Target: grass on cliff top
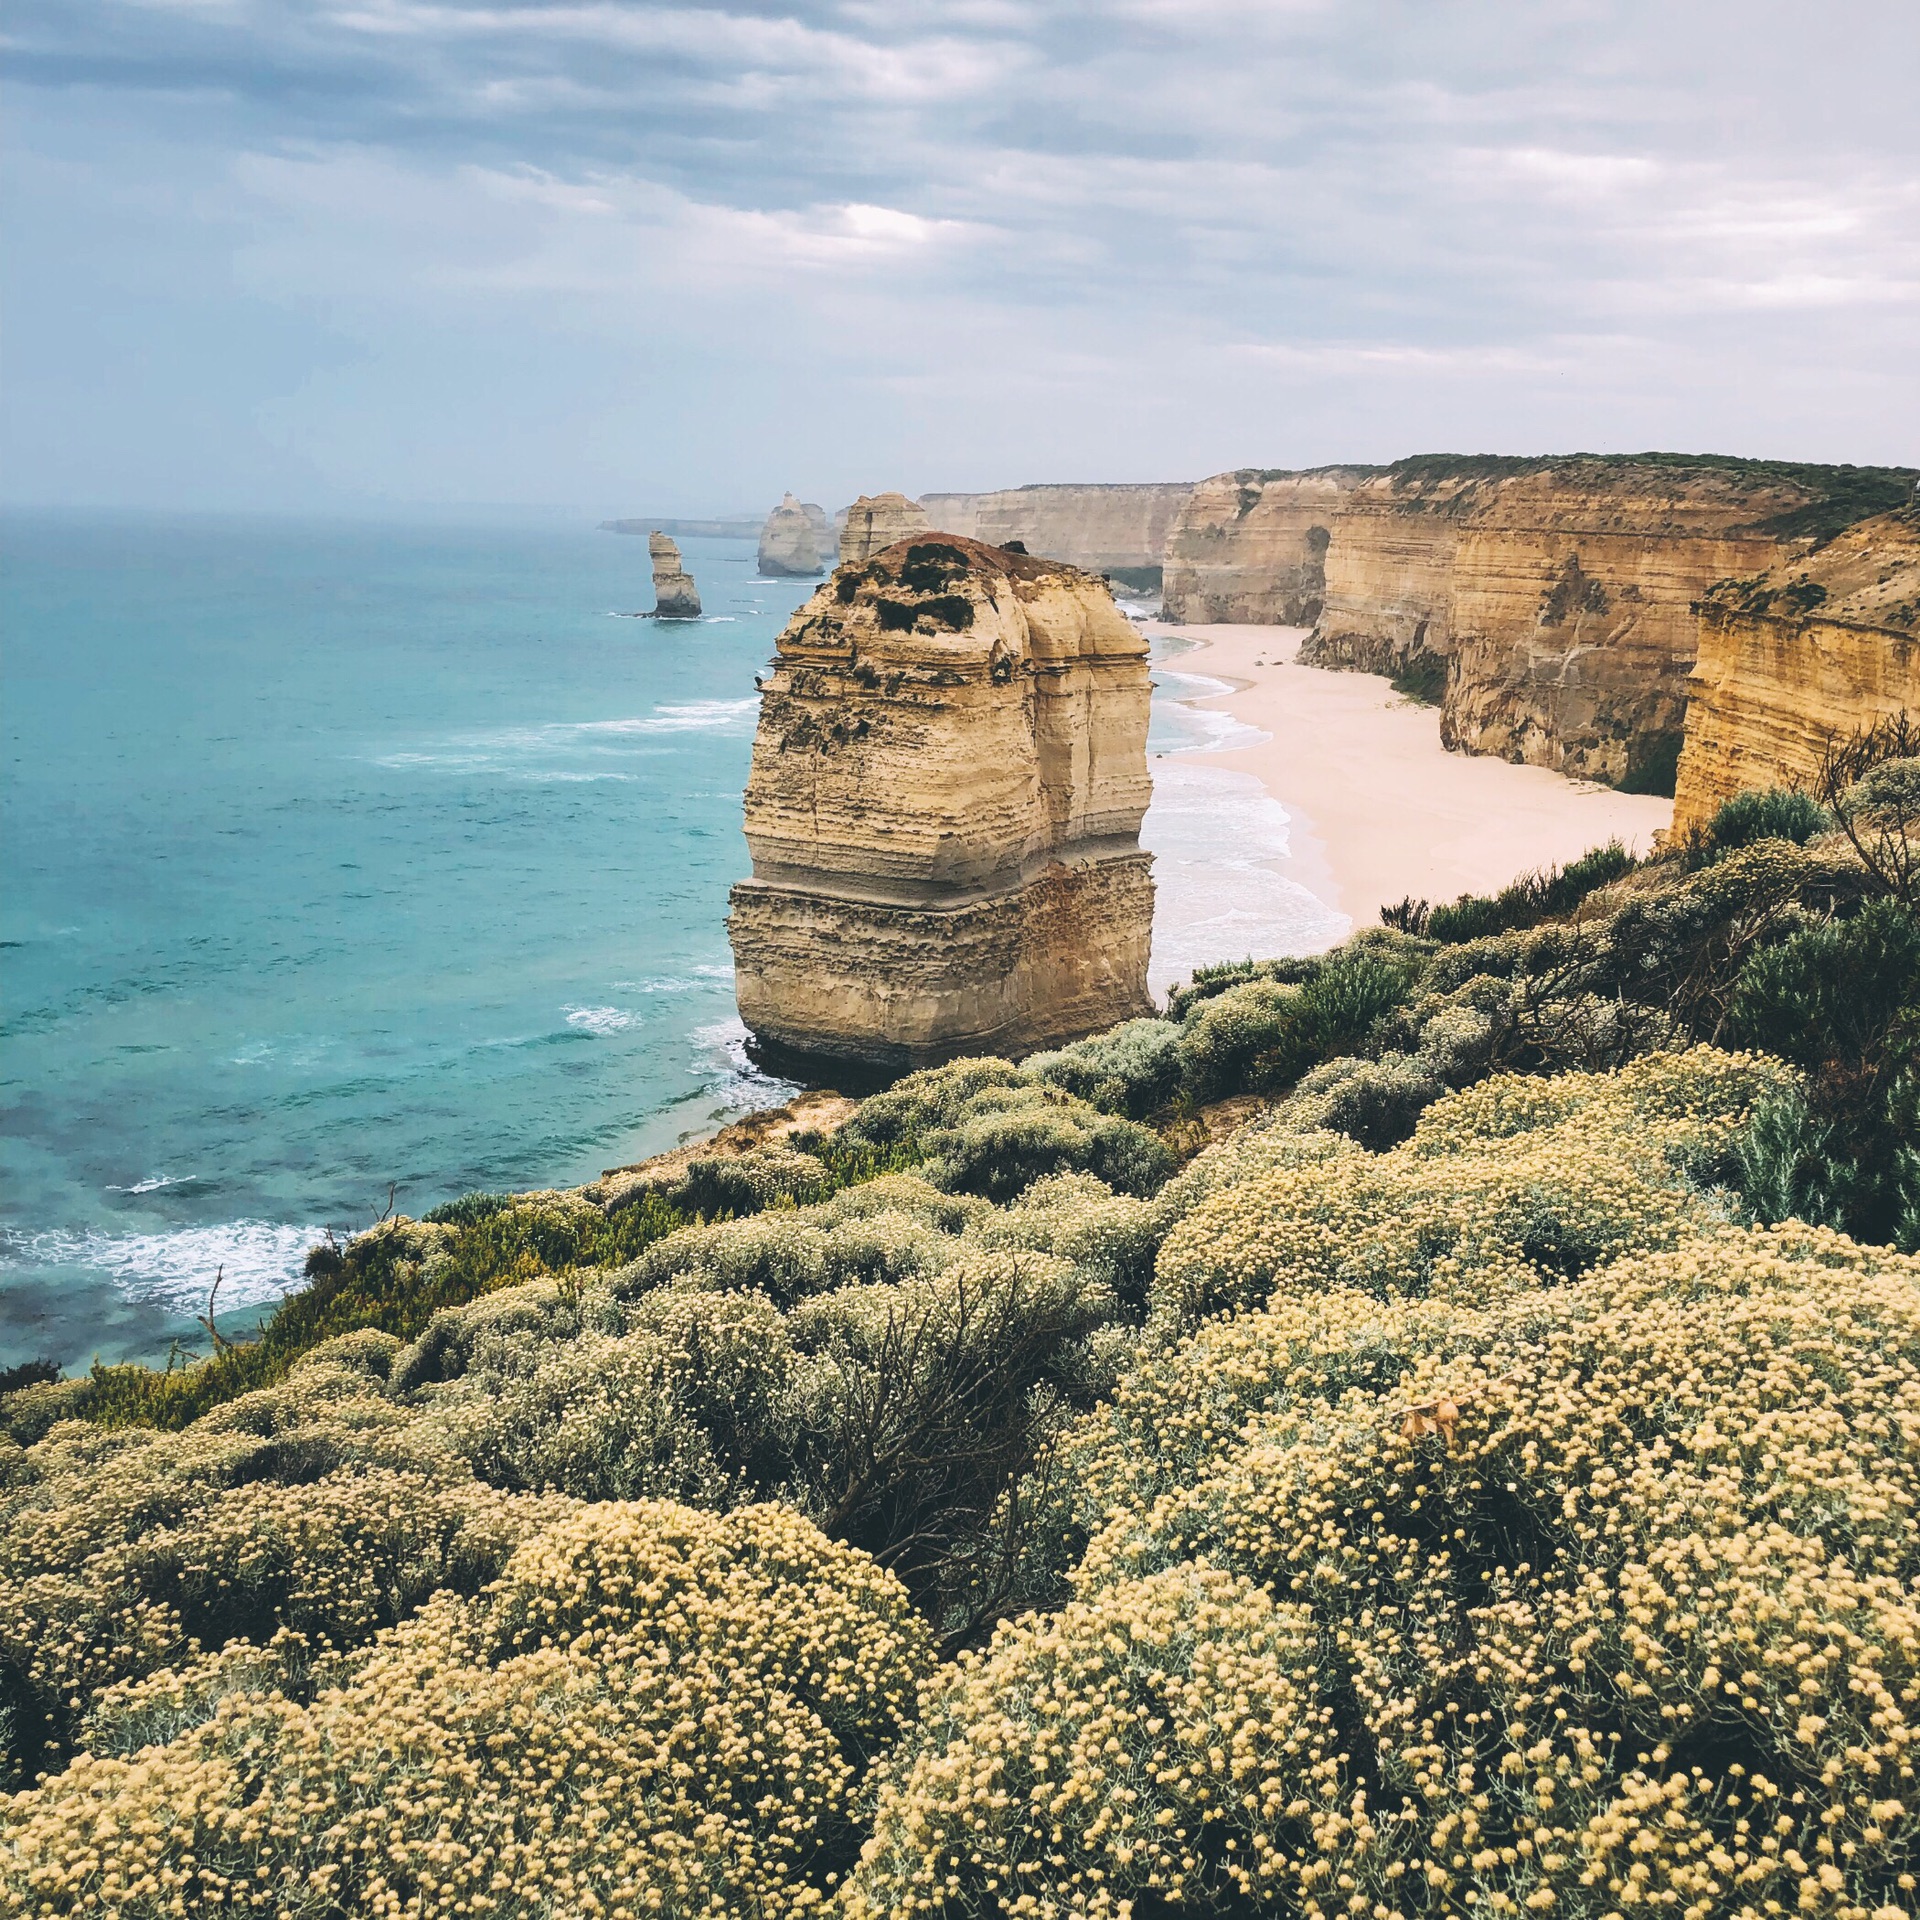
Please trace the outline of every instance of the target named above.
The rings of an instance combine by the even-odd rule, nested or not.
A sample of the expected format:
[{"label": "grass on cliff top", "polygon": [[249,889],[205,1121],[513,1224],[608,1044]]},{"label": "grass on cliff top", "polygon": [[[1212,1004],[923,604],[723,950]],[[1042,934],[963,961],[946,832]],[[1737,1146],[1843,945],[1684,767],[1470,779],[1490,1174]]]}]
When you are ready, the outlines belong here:
[{"label": "grass on cliff top", "polygon": [[[1498,481],[1581,463],[1606,468],[1652,468],[1676,473],[1732,475],[1753,486],[1792,486],[1808,494],[1805,503],[1741,529],[1785,539],[1808,538],[1821,545],[1861,519],[1902,508],[1912,500],[1920,469],[1806,463],[1710,454],[1649,451],[1632,454],[1571,453],[1550,455],[1426,454],[1406,457],[1387,466],[1343,462],[1304,469],[1242,469],[1234,474],[1244,490],[1282,480],[1345,472],[1362,479],[1390,475],[1397,490],[1451,480]],[[1251,504],[1243,501],[1242,517]]]},{"label": "grass on cliff top", "polygon": [[1650,451],[1635,454],[1607,455],[1580,452],[1551,456],[1528,456],[1432,454],[1408,457],[1388,467],[1397,488],[1457,479],[1496,480],[1582,463],[1608,468],[1649,468],[1685,476],[1691,473],[1732,475],[1755,487],[1772,485],[1797,487],[1810,496],[1804,504],[1752,524],[1748,530],[1784,539],[1809,538],[1822,543],[1861,519],[1897,509],[1911,500],[1920,469],[1806,463],[1705,454]]}]

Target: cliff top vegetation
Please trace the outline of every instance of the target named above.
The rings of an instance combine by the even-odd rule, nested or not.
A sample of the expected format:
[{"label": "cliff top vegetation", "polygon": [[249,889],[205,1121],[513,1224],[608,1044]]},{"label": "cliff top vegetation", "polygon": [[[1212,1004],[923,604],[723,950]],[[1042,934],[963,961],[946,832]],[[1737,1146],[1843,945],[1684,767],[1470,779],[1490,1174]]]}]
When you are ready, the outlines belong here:
[{"label": "cliff top vegetation", "polygon": [[1632,454],[1571,453],[1562,455],[1428,454],[1410,456],[1385,465],[1336,464],[1304,469],[1243,469],[1229,476],[1247,487],[1283,480],[1343,475],[1357,481],[1387,477],[1397,492],[1499,481],[1541,474],[1560,474],[1572,480],[1638,472],[1657,473],[1677,487],[1733,482],[1741,491],[1781,490],[1801,497],[1733,530],[1824,543],[1860,520],[1908,506],[1920,481],[1920,469],[1795,462],[1717,455],[1651,451]]},{"label": "cliff top vegetation", "polygon": [[1876,1920],[1913,1911],[1920,1864],[1920,927],[1915,898],[1920,766],[1890,729],[1847,745],[1822,793],[1748,796],[1650,862],[1610,849],[1487,897],[1402,907],[1333,954],[1208,969],[1157,1016],[1024,1060],[958,1060],[868,1097],[842,1126],[553,1195],[476,1195],[320,1251],[312,1307],[192,1366],[28,1383],[0,1398],[0,1705],[14,1790],[0,1801],[0,1886],[19,1913],[941,1915],[1676,1913]]}]

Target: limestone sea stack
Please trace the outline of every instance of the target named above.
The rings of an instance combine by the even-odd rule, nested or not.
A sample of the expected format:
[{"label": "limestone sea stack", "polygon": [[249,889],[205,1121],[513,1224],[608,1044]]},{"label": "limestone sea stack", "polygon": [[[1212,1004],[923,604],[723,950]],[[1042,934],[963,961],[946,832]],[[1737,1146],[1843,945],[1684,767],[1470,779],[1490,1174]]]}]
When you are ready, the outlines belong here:
[{"label": "limestone sea stack", "polygon": [[931,530],[928,516],[919,503],[900,493],[889,491],[871,497],[862,495],[847,511],[839,542],[840,564],[863,564],[875,554],[898,541]]},{"label": "limestone sea stack", "polygon": [[1706,823],[1721,803],[1743,789],[1813,784],[1827,746],[1904,711],[1920,719],[1920,510],[1920,504],[1862,521],[1806,556],[1752,578],[1722,581],[1698,603],[1698,657],[1691,676],[1685,742],[1679,763],[1674,824],[1677,833]]},{"label": "limestone sea stack", "polygon": [[968,1053],[1018,1054],[1150,1011],[1146,982],[1154,887],[1137,832],[1151,793],[1145,753],[1150,693],[1146,644],[1096,577],[949,535],[927,535],[841,566],[784,629],[764,692],[744,810],[753,874],[733,889],[730,927],[741,1018],[769,1052],[901,1070]]},{"label": "limestone sea stack", "polygon": [[658,619],[688,620],[701,618],[702,608],[695,580],[684,569],[675,540],[657,530],[648,536],[656,601],[652,616]]},{"label": "limestone sea stack", "polygon": [[790,491],[768,516],[758,544],[758,572],[765,577],[813,577],[824,572],[820,534],[825,528],[825,513],[818,507],[801,503]]}]

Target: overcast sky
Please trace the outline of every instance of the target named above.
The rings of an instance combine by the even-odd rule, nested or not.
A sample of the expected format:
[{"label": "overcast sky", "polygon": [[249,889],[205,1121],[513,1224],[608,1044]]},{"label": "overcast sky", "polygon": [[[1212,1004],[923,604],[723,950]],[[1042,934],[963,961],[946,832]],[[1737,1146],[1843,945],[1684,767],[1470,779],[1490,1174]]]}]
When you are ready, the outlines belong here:
[{"label": "overcast sky", "polygon": [[1430,451],[1705,450],[1826,460],[1920,462],[1920,4],[1899,0],[832,0],[719,8],[622,0],[9,0],[0,489],[13,502],[364,509],[472,501],[684,513],[764,508],[787,486],[833,506],[861,491],[981,488],[1040,480],[1150,480]]}]

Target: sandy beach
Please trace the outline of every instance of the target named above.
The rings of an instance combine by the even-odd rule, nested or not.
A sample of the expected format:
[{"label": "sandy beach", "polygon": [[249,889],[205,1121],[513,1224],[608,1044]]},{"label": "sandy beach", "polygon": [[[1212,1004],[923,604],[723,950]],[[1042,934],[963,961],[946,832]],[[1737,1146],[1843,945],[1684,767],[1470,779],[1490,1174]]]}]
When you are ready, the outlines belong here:
[{"label": "sandy beach", "polygon": [[[1218,715],[1219,750],[1155,752],[1155,782],[1193,781],[1192,768],[1216,768],[1242,778],[1221,787],[1218,832],[1234,832],[1232,795],[1254,809],[1265,797],[1287,815],[1281,844],[1270,839],[1260,865],[1291,894],[1311,896],[1326,909],[1317,918],[1302,897],[1299,931],[1284,950],[1307,951],[1333,944],[1409,893],[1437,901],[1499,888],[1524,870],[1567,861],[1615,836],[1642,853],[1671,818],[1672,802],[1572,781],[1546,769],[1447,752],[1440,743],[1438,710],[1400,697],[1381,677],[1300,666],[1295,658],[1305,631],[1264,626],[1149,626],[1159,647],[1178,641],[1202,643],[1161,661],[1157,674],[1202,676],[1225,687],[1175,696],[1198,715]],[[1189,956],[1156,950],[1156,985],[1176,976]]]}]

